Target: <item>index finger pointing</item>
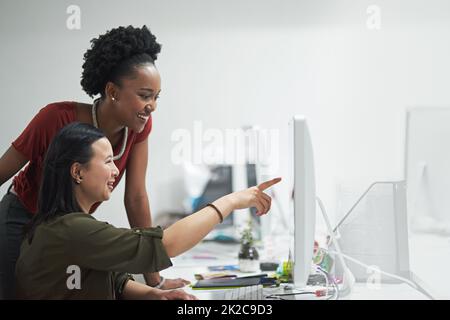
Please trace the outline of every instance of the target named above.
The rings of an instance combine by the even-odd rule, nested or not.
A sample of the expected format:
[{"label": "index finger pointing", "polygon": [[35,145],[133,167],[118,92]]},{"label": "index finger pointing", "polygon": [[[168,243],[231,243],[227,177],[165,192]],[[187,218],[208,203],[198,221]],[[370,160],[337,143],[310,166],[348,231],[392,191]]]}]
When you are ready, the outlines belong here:
[{"label": "index finger pointing", "polygon": [[280,177],[269,180],[262,183],[257,186],[259,190],[263,191],[267,189],[277,183],[281,181],[281,177]]}]

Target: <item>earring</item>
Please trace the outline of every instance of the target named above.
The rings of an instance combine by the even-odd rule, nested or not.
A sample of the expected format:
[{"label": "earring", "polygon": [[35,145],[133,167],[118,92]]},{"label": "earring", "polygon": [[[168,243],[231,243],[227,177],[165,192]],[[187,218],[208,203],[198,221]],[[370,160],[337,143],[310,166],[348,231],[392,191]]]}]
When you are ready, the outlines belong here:
[{"label": "earring", "polygon": [[110,98],[113,100],[111,101],[115,101],[115,98],[114,97]]}]

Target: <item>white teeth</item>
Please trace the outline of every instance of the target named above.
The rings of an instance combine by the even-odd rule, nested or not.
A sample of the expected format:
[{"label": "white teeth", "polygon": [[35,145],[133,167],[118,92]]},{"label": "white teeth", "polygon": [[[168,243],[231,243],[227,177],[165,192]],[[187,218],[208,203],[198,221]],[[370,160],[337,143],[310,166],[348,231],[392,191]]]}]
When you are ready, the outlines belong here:
[{"label": "white teeth", "polygon": [[138,114],[137,116],[141,119],[144,120],[146,120],[146,117],[143,116]]}]

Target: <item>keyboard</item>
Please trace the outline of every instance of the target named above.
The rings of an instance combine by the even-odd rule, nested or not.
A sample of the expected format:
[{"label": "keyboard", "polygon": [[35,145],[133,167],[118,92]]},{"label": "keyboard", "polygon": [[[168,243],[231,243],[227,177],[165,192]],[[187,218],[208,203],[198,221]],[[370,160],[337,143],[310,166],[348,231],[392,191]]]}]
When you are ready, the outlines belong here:
[{"label": "keyboard", "polygon": [[[253,286],[248,286],[231,289],[225,291],[219,294],[215,299],[222,300],[264,300],[265,298],[263,294],[263,285],[251,285]],[[319,274],[314,274],[309,276],[308,281],[308,286],[324,286],[326,282],[323,275]],[[271,294],[266,293],[266,297]]]},{"label": "keyboard", "polygon": [[254,286],[239,287],[241,288],[231,289],[226,291],[224,296],[224,300],[263,300],[263,286],[261,285],[252,285]]}]

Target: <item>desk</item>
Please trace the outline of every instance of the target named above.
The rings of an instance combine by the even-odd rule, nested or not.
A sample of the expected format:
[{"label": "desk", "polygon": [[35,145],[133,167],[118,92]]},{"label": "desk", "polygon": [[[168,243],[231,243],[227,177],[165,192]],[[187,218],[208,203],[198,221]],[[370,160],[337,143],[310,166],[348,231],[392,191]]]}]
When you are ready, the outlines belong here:
[{"label": "desk", "polygon": [[[202,242],[191,250],[171,260],[174,267],[161,271],[161,275],[168,278],[176,278],[181,277],[195,283],[195,274],[208,272],[208,266],[217,265],[234,265],[238,264],[237,256],[239,245],[235,244],[222,244],[211,242]],[[355,283],[352,294],[346,299],[365,300],[419,300],[428,299],[425,295],[405,284],[382,284],[377,287],[373,286],[369,286],[365,283]],[[186,285],[185,291],[195,295],[200,299],[210,300],[216,290],[194,290]],[[143,275],[136,275],[135,280],[144,283]],[[305,296],[299,295],[295,299],[315,298],[311,295]],[[248,275],[237,272],[235,273],[239,275]]]},{"label": "desk", "polygon": [[426,290],[427,290],[437,299],[450,299],[450,282],[446,274],[446,269],[450,264],[450,238],[447,236],[441,236],[430,234],[424,234],[410,233],[409,241],[410,269],[414,273],[416,280],[423,284]]}]

